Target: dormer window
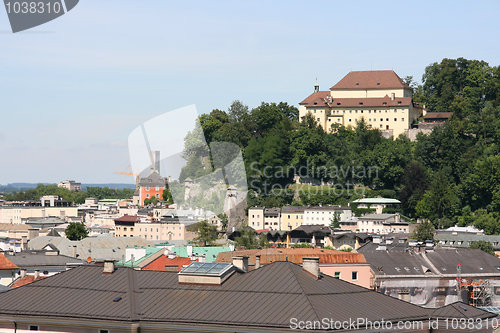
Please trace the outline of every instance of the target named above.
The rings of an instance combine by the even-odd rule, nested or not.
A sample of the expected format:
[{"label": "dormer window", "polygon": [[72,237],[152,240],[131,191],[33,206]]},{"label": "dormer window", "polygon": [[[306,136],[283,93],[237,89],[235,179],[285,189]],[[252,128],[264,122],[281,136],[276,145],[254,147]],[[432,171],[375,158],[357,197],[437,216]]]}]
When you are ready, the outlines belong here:
[{"label": "dormer window", "polygon": [[398,104],[401,104],[401,101],[398,101]]},{"label": "dormer window", "polygon": [[363,102],[359,102],[359,105],[363,105]]},{"label": "dormer window", "polygon": [[356,86],[359,86],[359,82],[356,82]]},{"label": "dormer window", "polygon": [[341,103],[339,102],[337,102],[337,105],[341,105]]},{"label": "dormer window", "polygon": [[380,82],[377,82],[378,87],[380,84]]},{"label": "dormer window", "polygon": [[387,105],[387,102],[383,102],[383,105]]},{"label": "dormer window", "polygon": [[317,105],[319,103],[315,102],[314,101],[314,105]]}]

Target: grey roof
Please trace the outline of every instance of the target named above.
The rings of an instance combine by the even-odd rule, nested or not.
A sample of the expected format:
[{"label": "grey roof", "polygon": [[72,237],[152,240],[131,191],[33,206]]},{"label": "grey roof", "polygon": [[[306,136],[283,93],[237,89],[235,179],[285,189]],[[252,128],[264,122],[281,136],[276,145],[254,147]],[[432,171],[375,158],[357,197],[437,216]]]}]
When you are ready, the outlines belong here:
[{"label": "grey roof", "polygon": [[306,207],[306,210],[321,210],[325,211],[340,210],[351,210],[351,207],[345,206],[332,206],[328,205],[326,206],[312,206]]},{"label": "grey roof", "polygon": [[358,218],[360,220],[386,220],[390,218],[394,217],[398,214],[385,214],[387,213],[379,214],[373,213],[371,214],[367,214]]},{"label": "grey roof", "polygon": [[283,207],[282,208],[282,213],[304,213],[304,210],[307,208],[303,206],[285,206]]},{"label": "grey roof", "polygon": [[117,260],[121,260],[127,247],[142,246],[154,246],[155,242],[138,237],[114,237],[107,234],[103,234],[95,237],[89,237],[85,238],[80,241],[72,241],[64,237],[39,236],[28,241],[28,248],[32,250],[40,250],[44,248],[49,244],[53,245],[59,250],[61,255],[73,256],[73,246],[77,245],[77,257],[86,260],[89,256],[94,260],[110,259]]},{"label": "grey roof", "polygon": [[345,232],[344,232],[340,232],[342,233],[335,233],[330,236],[334,239],[339,239],[344,238],[353,239],[360,238],[361,240],[365,240],[371,238],[372,236],[366,233]]},{"label": "grey roof", "polygon": [[477,249],[459,248],[459,249],[436,246],[430,251],[424,250],[425,246],[419,252],[408,246],[408,242],[400,243],[399,239],[403,236],[406,241],[407,236],[392,234],[393,238],[393,244],[386,244],[386,250],[377,250],[379,245],[372,242],[368,242],[357,249],[357,252],[363,254],[377,276],[386,275],[424,275],[457,274],[457,265],[461,264],[461,274],[498,274],[500,277],[500,259]]},{"label": "grey roof", "polygon": [[46,236],[59,237],[60,237],[60,234],[54,229],[56,228],[52,228],[47,234]]},{"label": "grey roof", "polygon": [[207,324],[218,325],[235,325],[290,329],[290,318],[296,317],[300,320],[320,320],[324,318],[341,321],[351,318],[365,318],[373,321],[382,318],[387,321],[408,320],[424,320],[429,317],[429,310],[358,286],[335,278],[323,275],[317,280],[298,265],[288,262],[276,262],[247,273],[235,273],[221,285],[201,285],[179,284],[177,272],[138,271],[127,268],[118,268],[113,274],[102,274],[102,266],[81,266],[19,288],[0,294],[0,314],[79,319],[94,319],[149,322],[177,323],[191,325]]},{"label": "grey roof", "polygon": [[431,313],[433,317],[438,318],[479,318],[484,319],[493,317],[495,314],[466,304],[462,302],[456,302],[436,309]]},{"label": "grey roof", "polygon": [[141,186],[145,186],[156,187],[154,186],[164,187],[166,183],[166,180],[160,174],[155,171],[148,176],[149,177],[141,178],[139,181],[139,185]]},{"label": "grey roof", "polygon": [[9,253],[4,253],[5,257],[7,258],[16,265],[21,268],[28,267],[56,266],[65,266],[73,264],[84,264],[85,262],[76,258],[74,258],[62,255],[48,255],[42,252],[21,252],[14,255],[10,255]]}]

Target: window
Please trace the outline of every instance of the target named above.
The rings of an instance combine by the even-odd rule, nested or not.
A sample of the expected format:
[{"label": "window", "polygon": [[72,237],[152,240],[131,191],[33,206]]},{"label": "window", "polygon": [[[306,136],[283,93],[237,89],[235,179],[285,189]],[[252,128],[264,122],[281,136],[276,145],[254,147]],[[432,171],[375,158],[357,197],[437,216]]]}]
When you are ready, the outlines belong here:
[{"label": "window", "polygon": [[351,119],[349,119],[349,122],[351,122]]},{"label": "window", "polygon": [[160,199],[159,198],[159,194],[156,194],[156,198]]},{"label": "window", "polygon": [[334,274],[334,278],[339,279],[340,279],[341,275],[341,273],[339,272],[335,272]]},{"label": "window", "polygon": [[389,118],[386,118],[386,121],[389,121]]},{"label": "window", "polygon": [[159,186],[156,186],[155,190],[158,191],[160,190]]},{"label": "window", "polygon": [[39,331],[39,326],[35,325],[30,325],[29,327],[29,331]]},{"label": "window", "polygon": [[383,118],[380,118],[380,121],[383,121]]},{"label": "window", "polygon": [[397,118],[394,118],[394,121],[397,121]]},{"label": "window", "polygon": [[150,189],[149,185],[148,187],[147,185],[146,190],[149,191]]},{"label": "window", "polygon": [[320,120],[320,118],[317,118],[318,123]]},{"label": "window", "polygon": [[99,333],[109,333],[109,330],[101,329],[100,328]]}]

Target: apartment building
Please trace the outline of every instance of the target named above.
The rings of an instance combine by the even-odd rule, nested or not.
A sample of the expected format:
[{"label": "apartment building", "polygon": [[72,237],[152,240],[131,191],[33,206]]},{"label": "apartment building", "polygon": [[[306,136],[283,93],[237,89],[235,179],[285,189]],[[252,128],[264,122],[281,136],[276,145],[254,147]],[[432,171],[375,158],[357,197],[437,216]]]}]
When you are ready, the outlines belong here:
[{"label": "apartment building", "polygon": [[82,184],[73,180],[63,180],[65,181],[61,181],[58,185],[58,187],[63,188],[65,188],[71,191],[73,191],[80,192],[82,189]]},{"label": "apartment building", "polygon": [[424,108],[412,100],[412,90],[393,70],[377,70],[375,71],[353,71],[349,73],[327,91],[320,91],[317,83],[314,88],[314,92],[299,104],[299,119],[303,119],[308,114],[312,115],[318,124],[326,131],[333,131],[332,125],[339,125],[355,127],[363,119],[370,127],[385,131],[396,137],[411,128],[412,123],[424,113]]},{"label": "apartment building", "polygon": [[330,226],[336,215],[339,222],[340,221],[346,220],[352,217],[352,211],[350,207],[334,206],[314,206],[308,207],[304,210],[304,225],[319,225]]},{"label": "apartment building", "polygon": [[410,233],[410,224],[402,220],[401,219],[399,214],[368,214],[358,218],[358,226],[357,231],[362,232],[379,234],[400,233]]},{"label": "apartment building", "polygon": [[304,215],[305,207],[301,206],[284,206],[281,211],[281,225],[280,230],[292,230],[302,225],[304,221]]}]

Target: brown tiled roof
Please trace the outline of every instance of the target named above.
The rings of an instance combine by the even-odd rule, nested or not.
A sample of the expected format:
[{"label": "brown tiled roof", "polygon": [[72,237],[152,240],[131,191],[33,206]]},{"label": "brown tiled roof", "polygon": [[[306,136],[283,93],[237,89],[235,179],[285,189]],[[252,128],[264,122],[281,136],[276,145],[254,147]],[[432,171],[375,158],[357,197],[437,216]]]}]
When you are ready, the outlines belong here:
[{"label": "brown tiled roof", "polygon": [[422,118],[427,119],[450,119],[453,114],[453,112],[427,112],[425,116]]},{"label": "brown tiled roof", "polygon": [[236,272],[221,285],[201,285],[179,284],[177,272],[138,271],[128,268],[118,268],[113,274],[102,274],[102,267],[90,266],[78,267],[22,287],[0,294],[0,315],[19,316],[33,316],[58,319],[63,318],[135,322],[140,324],[144,322],[159,324],[194,326],[209,325],[228,328],[238,326],[272,329],[290,329],[290,318],[301,320],[320,320],[325,317],[339,322],[353,318],[365,318],[372,321],[383,319],[387,321],[412,320],[426,320],[429,315],[429,310],[323,274],[318,280],[297,265],[289,262],[276,262],[245,274]]},{"label": "brown tiled roof", "polygon": [[320,257],[320,264],[366,264],[367,262],[363,254],[326,249],[302,248],[267,248],[269,249],[245,250],[224,252],[218,253],[217,262],[231,263],[234,256],[249,256],[249,265],[255,265],[255,259],[256,255],[261,255],[261,265],[282,261],[289,261],[297,264],[301,264],[303,260],[303,257]]},{"label": "brown tiled roof", "polygon": [[310,107],[334,107],[338,108],[349,107],[375,107],[398,106],[410,106],[413,100],[409,97],[397,97],[393,100],[388,96],[376,98],[341,98],[327,99],[329,92],[324,92],[320,91],[312,94],[300,103],[298,104]]},{"label": "brown tiled roof", "polygon": [[137,216],[133,216],[126,214],[121,217],[114,220],[116,222],[140,222],[140,218]]},{"label": "brown tiled roof", "polygon": [[4,270],[2,269],[8,270],[13,269],[17,269],[20,268],[11,261],[2,253],[0,253],[0,270]]},{"label": "brown tiled roof", "polygon": [[340,89],[380,89],[409,88],[395,72],[391,70],[376,70],[374,71],[352,71],[345,76],[336,84],[329,90]]}]

